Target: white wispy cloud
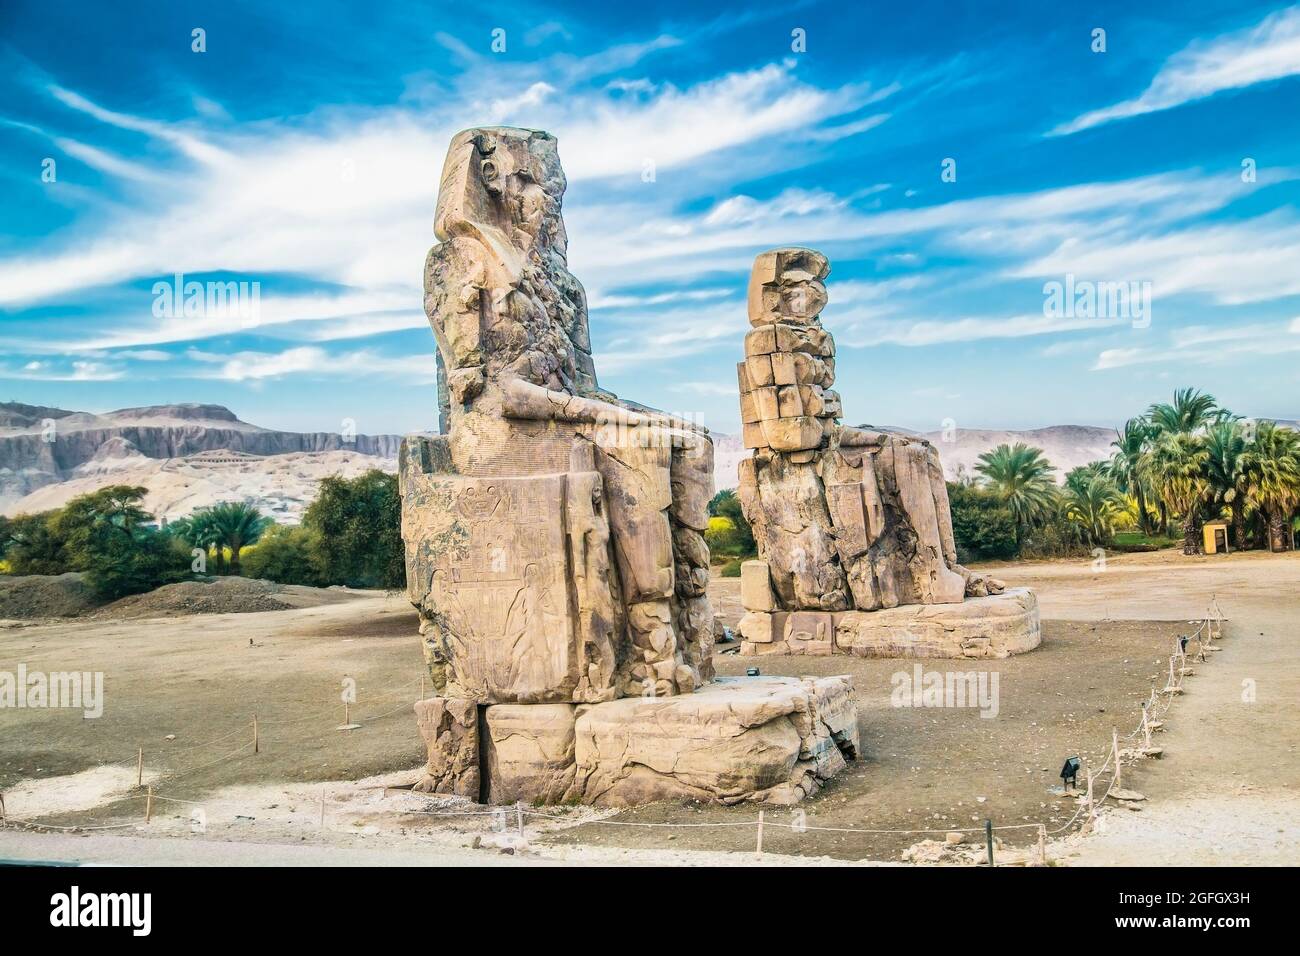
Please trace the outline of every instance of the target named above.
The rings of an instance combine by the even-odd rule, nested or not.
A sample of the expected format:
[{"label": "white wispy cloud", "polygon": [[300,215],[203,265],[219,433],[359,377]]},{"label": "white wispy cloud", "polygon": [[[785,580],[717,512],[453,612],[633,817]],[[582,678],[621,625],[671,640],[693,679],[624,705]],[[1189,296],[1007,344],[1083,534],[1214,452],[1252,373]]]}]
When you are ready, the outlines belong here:
[{"label": "white wispy cloud", "polygon": [[1052,130],[1052,135],[1065,135],[1113,121],[1171,108],[1225,91],[1300,74],[1300,6],[1294,6],[1273,13],[1252,27],[1218,37],[1208,42],[1195,43],[1169,58],[1145,90],[1137,97],[1100,109],[1088,112]]},{"label": "white wispy cloud", "polygon": [[194,377],[216,379],[233,382],[253,382],[278,379],[295,375],[326,376],[334,379],[359,377],[380,374],[396,378],[409,383],[433,383],[436,379],[435,363],[429,355],[402,357],[383,356],[367,349],[332,352],[318,346],[300,346],[276,352],[243,351],[232,354],[222,354],[193,349],[187,350],[187,357],[196,362],[213,366],[210,372],[199,371]]},{"label": "white wispy cloud", "polygon": [[1254,323],[1230,328],[1218,328],[1197,325],[1174,330],[1162,344],[1148,347],[1120,347],[1101,350],[1091,367],[1091,371],[1104,371],[1137,365],[1166,364],[1178,366],[1226,364],[1259,356],[1272,356],[1300,351],[1300,318],[1289,322]]}]

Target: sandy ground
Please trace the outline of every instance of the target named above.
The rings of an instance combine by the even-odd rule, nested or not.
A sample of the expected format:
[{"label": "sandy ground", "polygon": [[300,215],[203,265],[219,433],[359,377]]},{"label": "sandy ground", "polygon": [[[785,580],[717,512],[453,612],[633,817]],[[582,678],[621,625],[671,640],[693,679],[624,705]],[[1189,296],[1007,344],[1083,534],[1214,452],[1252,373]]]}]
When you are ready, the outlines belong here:
[{"label": "sandy ground", "polygon": [[[289,611],[158,620],[73,622],[0,631],[0,669],[104,670],[106,710],[96,721],[69,710],[0,711],[0,779],[10,819],[117,829],[50,834],[11,829],[0,832],[0,857],[204,863],[536,863],[753,863],[757,809],[665,804],[617,814],[587,808],[528,812],[521,844],[513,815],[382,788],[409,781],[422,749],[409,710],[421,687],[413,615],[403,599],[370,593],[345,603]],[[1086,561],[998,566],[1002,578],[1038,589],[1046,621],[1044,646],[1029,655],[984,665],[926,662],[932,670],[980,669],[999,675],[999,714],[983,719],[975,708],[891,708],[892,678],[914,662],[813,658],[719,658],[720,673],[740,673],[756,663],[771,674],[854,674],[865,754],[802,811],[768,810],[764,862],[896,861],[918,835],[789,830],[791,824],[879,829],[978,828],[983,822],[1064,824],[1076,809],[1055,778],[1064,755],[1081,753],[1098,763],[1114,726],[1130,730],[1172,641],[1215,595],[1230,620],[1221,651],[1189,678],[1158,739],[1165,757],[1126,770],[1125,785],[1147,794],[1142,812],[1112,811],[1098,833],[1053,844],[1052,857],[1074,863],[1300,863],[1297,804],[1300,664],[1291,646],[1300,607],[1300,555],[1194,558],[1164,553],[1112,558],[1100,574]],[[138,746],[157,795],[150,824],[143,823],[144,792],[133,787]],[[1000,860],[1026,857],[1036,834],[1003,830]],[[355,730],[341,732],[343,678],[356,680]],[[714,582],[717,602],[729,624],[737,617],[733,579]],[[729,823],[728,827],[662,827],[664,823]],[[1255,680],[1255,701],[1241,700],[1246,679]],[[252,754],[252,714],[259,722],[258,754]]]}]

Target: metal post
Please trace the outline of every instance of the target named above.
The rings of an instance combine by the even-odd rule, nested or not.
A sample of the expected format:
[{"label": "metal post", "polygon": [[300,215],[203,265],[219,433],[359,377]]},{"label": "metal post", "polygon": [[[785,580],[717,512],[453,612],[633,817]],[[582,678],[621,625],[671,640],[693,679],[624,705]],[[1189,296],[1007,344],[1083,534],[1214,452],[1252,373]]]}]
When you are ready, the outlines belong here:
[{"label": "metal post", "polygon": [[254,754],[259,753],[260,744],[259,737],[258,719],[256,713],[253,716],[253,750]]},{"label": "metal post", "polygon": [[993,837],[993,825],[991,819],[986,819],[985,824],[986,843],[987,853],[987,862],[990,867],[995,867]]},{"label": "metal post", "polygon": [[143,758],[143,752],[142,748],[138,748],[137,761],[137,787],[142,786]]}]

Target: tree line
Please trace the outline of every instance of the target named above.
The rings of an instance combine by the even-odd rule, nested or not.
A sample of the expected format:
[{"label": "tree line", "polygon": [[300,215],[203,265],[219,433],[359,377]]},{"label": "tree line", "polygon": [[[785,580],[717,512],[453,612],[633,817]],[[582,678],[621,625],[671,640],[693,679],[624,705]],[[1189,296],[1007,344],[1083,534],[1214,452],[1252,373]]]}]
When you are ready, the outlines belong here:
[{"label": "tree line", "polygon": [[1129,528],[1155,543],[1180,536],[1185,555],[1203,551],[1202,530],[1207,521],[1222,519],[1229,524],[1232,548],[1282,551],[1294,548],[1294,525],[1300,505],[1300,432],[1269,420],[1246,420],[1221,407],[1213,396],[1188,387],[1175,392],[1172,402],[1155,404],[1117,430],[1111,458],[1071,469],[1060,488],[1053,479],[1053,468],[1040,449],[1020,443],[999,446],[980,456],[973,479],[950,485],[955,537],[970,557],[1010,558],[1026,554],[1060,554],[1114,544],[1117,532]]},{"label": "tree line", "polygon": [[306,508],[301,525],[278,525],[249,502],[222,502],[170,523],[157,520],[142,507],[147,488],[116,484],[72,499],[63,508],[41,513],[0,519],[0,556],[8,573],[18,575],[82,572],[99,597],[110,600],[180,581],[226,574],[260,578],[287,584],[395,589],[405,585],[404,555],[400,532],[400,503],[395,476],[373,469],[351,480],[334,475],[322,481],[316,499]]}]

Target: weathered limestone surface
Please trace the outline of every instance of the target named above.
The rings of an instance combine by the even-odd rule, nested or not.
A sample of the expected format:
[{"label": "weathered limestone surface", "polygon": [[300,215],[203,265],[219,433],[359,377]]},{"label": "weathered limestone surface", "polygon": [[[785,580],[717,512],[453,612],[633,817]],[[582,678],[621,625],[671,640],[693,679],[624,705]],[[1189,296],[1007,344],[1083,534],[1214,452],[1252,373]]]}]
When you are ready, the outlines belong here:
[{"label": "weathered limestone surface", "polygon": [[1031,650],[1041,643],[1039,611],[1035,593],[1025,588],[1012,588],[995,595],[968,598],[959,604],[906,605],[874,611],[804,612],[747,612],[740,622],[741,655],[790,654],[818,655],[849,654],[866,657],[1001,658]]},{"label": "weathered limestone surface", "polygon": [[632,698],[581,708],[576,726],[577,792],[582,802],[622,806],[663,799],[691,799],[733,803],[752,800],[791,804],[820,789],[821,783],[843,768],[846,755],[854,759],[860,745],[850,677],[807,679],[766,677],[762,678],[721,678],[694,694],[668,698]]},{"label": "weathered limestone surface", "polygon": [[486,742],[486,769],[488,780],[488,802],[497,804],[517,802],[553,804],[564,800],[572,788],[575,771],[575,707],[569,704],[524,705],[500,704],[487,707],[485,714]]},{"label": "weathered limestone surface", "polygon": [[1012,588],[995,595],[970,598],[958,604],[911,605],[874,612],[847,612],[839,616],[835,624],[835,642],[841,652],[867,657],[1003,658],[1033,649],[1042,642],[1037,598],[1030,589]]},{"label": "weathered limestone surface", "polygon": [[[835,342],[818,317],[827,300],[828,259],[811,249],[787,248],[763,253],[755,262],[747,292],[751,330],[745,337],[745,360],[737,366],[745,443],[755,454],[741,463],[739,495],[758,544],[761,560],[742,566],[742,654],[828,654],[845,651],[834,639],[841,614],[901,610],[885,620],[907,618],[911,607],[962,606],[963,600],[1001,594],[1005,585],[997,579],[969,571],[957,562],[948,497],[937,450],[925,439],[882,429],[842,426],[840,397],[833,391]],[[1036,605],[1020,636],[999,645],[1021,651],[1038,628]],[[931,641],[933,646],[963,657],[961,642]],[[978,630],[977,609],[956,615]]]},{"label": "weathered limestone surface", "polygon": [[714,617],[706,596],[708,552],[703,539],[712,487],[712,442],[701,427],[626,401],[599,388],[590,351],[585,292],[567,268],[561,201],[565,184],[554,137],[539,131],[491,127],[464,131],[453,139],[443,171],[435,223],[437,239],[425,267],[425,304],[445,372],[448,434],[407,438],[399,462],[409,597],[421,613],[425,653],[437,693],[487,704],[595,702],[651,690],[658,695],[688,693],[709,678]]},{"label": "weathered limestone surface", "polygon": [[479,739],[477,707],[472,700],[448,698],[434,698],[417,702],[415,706],[418,727],[428,752],[428,762],[424,776],[414,787],[422,792],[453,794],[478,801],[480,794]]},{"label": "weathered limestone surface", "polygon": [[[462,132],[452,140],[439,189],[434,245],[425,264],[425,306],[438,346],[440,416],[447,434],[408,436],[398,456],[408,593],[419,614],[423,650],[437,697],[416,706],[429,757],[421,789],[504,802],[626,802],[686,795],[720,800],[795,799],[810,792],[856,750],[851,692],[790,685],[714,685],[711,657],[716,622],[709,600],[708,504],[713,492],[713,446],[705,428],[614,396],[597,385],[583,287],[568,270],[561,200],[566,186],[554,137],[539,131],[486,127]],[[769,367],[778,411],[820,414],[828,399],[798,386],[830,377],[828,362],[809,365],[805,357]],[[821,430],[820,418],[790,428]]]}]

